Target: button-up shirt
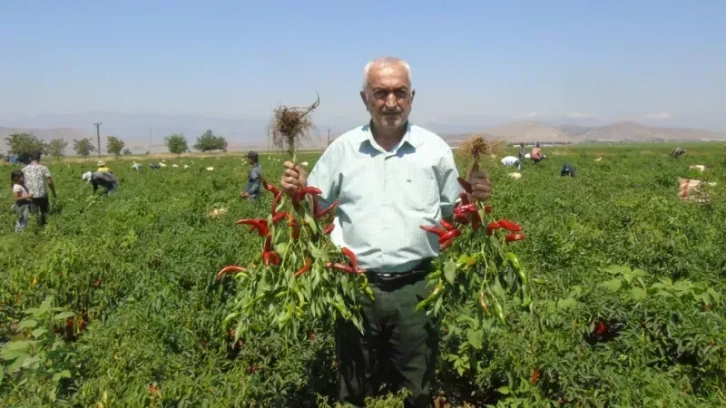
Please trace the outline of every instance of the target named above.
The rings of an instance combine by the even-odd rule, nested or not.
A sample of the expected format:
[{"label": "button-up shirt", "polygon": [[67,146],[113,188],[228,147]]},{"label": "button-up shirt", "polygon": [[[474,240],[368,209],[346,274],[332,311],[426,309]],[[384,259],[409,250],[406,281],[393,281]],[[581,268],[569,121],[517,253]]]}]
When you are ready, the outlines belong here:
[{"label": "button-up shirt", "polygon": [[308,185],[318,187],[322,192],[320,197],[321,205],[329,205],[337,196],[339,203],[331,239],[335,245],[347,247],[355,253],[360,267],[367,270],[390,273],[408,271],[424,259],[438,256],[439,246],[437,236],[420,229],[420,225],[439,225],[440,218],[450,216],[462,190],[456,179],[459,175],[450,146],[439,136],[418,126],[409,124],[403,139],[388,152],[375,142],[368,125],[351,130],[334,140],[318,160],[308,177]]}]

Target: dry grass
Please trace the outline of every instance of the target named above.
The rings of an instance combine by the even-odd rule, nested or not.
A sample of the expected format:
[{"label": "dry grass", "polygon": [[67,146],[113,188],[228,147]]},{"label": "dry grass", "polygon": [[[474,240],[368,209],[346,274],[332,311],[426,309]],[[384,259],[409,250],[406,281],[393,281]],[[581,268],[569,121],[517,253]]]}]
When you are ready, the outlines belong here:
[{"label": "dry grass", "polygon": [[320,99],[318,94],[316,101],[312,104],[306,107],[292,107],[280,106],[275,109],[270,123],[268,127],[268,133],[271,137],[274,146],[281,150],[286,151],[289,156],[294,160],[297,146],[310,139],[310,132],[316,130],[311,120],[307,115],[319,106]]},{"label": "dry grass", "polygon": [[473,134],[459,144],[456,153],[459,159],[470,160],[472,161],[468,174],[479,171],[479,159],[485,156],[499,155],[505,150],[507,145],[505,140],[495,140],[491,135]]}]

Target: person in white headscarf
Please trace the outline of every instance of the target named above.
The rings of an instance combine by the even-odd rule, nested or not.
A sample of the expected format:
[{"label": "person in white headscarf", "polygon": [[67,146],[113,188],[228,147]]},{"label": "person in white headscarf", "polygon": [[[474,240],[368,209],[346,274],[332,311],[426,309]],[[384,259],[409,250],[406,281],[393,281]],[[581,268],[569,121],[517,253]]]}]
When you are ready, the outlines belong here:
[{"label": "person in white headscarf", "polygon": [[118,187],[118,181],[113,173],[109,172],[92,172],[88,171],[82,175],[82,179],[88,183],[92,184],[94,194],[97,190],[99,185],[105,187],[106,191],[102,194],[109,195],[114,192]]}]

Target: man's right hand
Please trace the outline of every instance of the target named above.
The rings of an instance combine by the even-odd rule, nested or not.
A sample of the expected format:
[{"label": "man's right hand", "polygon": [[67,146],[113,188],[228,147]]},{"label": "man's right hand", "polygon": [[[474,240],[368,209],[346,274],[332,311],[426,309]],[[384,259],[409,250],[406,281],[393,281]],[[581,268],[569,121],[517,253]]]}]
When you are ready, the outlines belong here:
[{"label": "man's right hand", "polygon": [[299,166],[294,166],[291,161],[284,162],[285,170],[281,179],[281,188],[288,194],[292,194],[301,188],[305,187],[307,183],[307,173]]}]

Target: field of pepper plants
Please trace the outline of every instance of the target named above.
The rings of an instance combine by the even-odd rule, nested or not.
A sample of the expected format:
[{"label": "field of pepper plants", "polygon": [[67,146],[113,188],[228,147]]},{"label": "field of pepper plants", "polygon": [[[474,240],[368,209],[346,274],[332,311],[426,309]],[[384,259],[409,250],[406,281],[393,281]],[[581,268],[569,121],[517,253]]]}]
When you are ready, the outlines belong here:
[{"label": "field of pepper plants", "polygon": [[[286,214],[272,222],[272,212],[292,208],[290,202],[273,205],[274,194],[264,190],[259,203],[238,200],[249,168],[240,156],[169,159],[165,168],[135,172],[126,161],[109,162],[121,185],[112,196],[93,195],[91,186],[81,180],[82,171],[93,170],[93,163],[56,163],[46,159],[58,191],[47,226],[41,231],[33,217],[26,232],[14,234],[8,181],[12,166],[0,166],[0,186],[6,210],[0,212],[0,407],[70,406],[75,407],[333,407],[336,378],[333,339],[320,309],[351,291],[366,289],[355,273],[317,282],[327,267],[316,261],[297,277],[273,275],[262,266],[281,262],[271,252],[259,226],[234,223],[241,219],[270,219],[264,228],[292,224]],[[538,164],[524,163],[519,181],[497,161],[481,160],[492,179],[491,213],[481,207],[482,227],[476,234],[470,224],[442,254],[442,274],[433,279],[450,290],[426,307],[442,316],[443,340],[435,387],[438,407],[707,407],[726,406],[726,337],[724,299],[726,295],[726,168],[726,146],[714,143],[688,146],[688,153],[677,160],[668,156],[671,145],[571,146],[544,149],[549,158]],[[303,230],[300,242],[284,244],[290,268],[296,269],[324,250],[316,243],[327,224],[321,221],[316,231]],[[678,199],[678,177],[716,182],[708,206]],[[282,171],[281,155],[261,156],[265,179],[277,185]],[[516,221],[526,238],[505,240],[503,228],[486,230],[489,222],[501,219]],[[328,267],[356,272],[346,254],[327,249]],[[369,402],[374,407],[401,407],[401,395],[388,394]],[[560,177],[559,169],[566,160],[576,167],[576,178]],[[274,290],[265,301],[253,294],[263,283]],[[477,269],[490,255],[500,253],[501,262]],[[317,213],[304,204],[307,224],[317,222]],[[218,272],[230,264],[246,268],[219,276]],[[317,155],[301,154],[297,159],[314,164]],[[707,166],[703,173],[688,167],[697,164]],[[463,173],[469,163],[459,163]]]}]

